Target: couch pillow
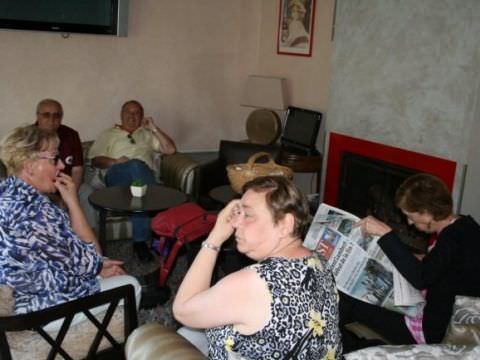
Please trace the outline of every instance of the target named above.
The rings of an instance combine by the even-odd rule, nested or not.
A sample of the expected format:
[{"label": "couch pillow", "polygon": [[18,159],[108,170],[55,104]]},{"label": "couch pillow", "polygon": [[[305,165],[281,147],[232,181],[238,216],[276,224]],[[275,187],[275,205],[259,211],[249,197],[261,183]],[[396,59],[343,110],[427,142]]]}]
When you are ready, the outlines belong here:
[{"label": "couch pillow", "polygon": [[456,296],[452,317],[443,342],[448,344],[471,345],[480,344],[480,298],[464,296]]}]

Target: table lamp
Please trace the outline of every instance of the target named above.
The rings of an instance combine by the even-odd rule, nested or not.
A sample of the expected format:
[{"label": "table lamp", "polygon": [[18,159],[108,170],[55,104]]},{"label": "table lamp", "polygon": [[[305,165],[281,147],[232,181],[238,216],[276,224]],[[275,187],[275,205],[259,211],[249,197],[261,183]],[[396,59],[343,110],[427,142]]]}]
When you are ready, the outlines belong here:
[{"label": "table lamp", "polygon": [[260,144],[272,144],[277,140],[281,133],[282,127],[282,123],[275,110],[285,110],[285,79],[281,78],[254,75],[250,75],[247,80],[242,100],[241,105],[257,108],[251,112],[247,119],[246,126],[247,135],[250,142]]}]

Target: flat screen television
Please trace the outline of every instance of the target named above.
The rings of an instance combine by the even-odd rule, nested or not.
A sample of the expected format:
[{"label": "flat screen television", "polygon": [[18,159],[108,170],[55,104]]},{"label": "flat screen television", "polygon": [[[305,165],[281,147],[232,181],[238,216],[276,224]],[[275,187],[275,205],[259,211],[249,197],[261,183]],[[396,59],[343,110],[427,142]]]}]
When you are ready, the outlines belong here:
[{"label": "flat screen television", "polygon": [[286,121],[283,133],[281,137],[281,147],[289,151],[307,155],[312,155],[318,153],[316,146],[316,142],[322,119],[322,113],[316,111],[289,106],[287,112],[286,117]]},{"label": "flat screen television", "polygon": [[128,21],[128,0],[0,0],[0,28],[26,30],[51,31],[65,33],[77,33],[98,34],[118,36],[126,36]]}]

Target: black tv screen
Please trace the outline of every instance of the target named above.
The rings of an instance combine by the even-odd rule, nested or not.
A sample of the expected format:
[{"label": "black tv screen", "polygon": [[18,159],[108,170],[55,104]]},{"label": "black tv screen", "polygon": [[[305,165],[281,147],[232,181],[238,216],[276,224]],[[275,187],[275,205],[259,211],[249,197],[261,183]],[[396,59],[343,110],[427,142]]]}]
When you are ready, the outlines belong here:
[{"label": "black tv screen", "polygon": [[322,118],[322,113],[315,111],[290,106],[287,111],[285,127],[281,139],[281,145],[286,148],[294,148],[309,153],[315,152],[316,148],[316,142]]},{"label": "black tv screen", "polygon": [[128,17],[128,0],[0,0],[0,28],[24,30],[54,31],[66,33],[78,33],[101,34],[121,36],[126,36]]}]

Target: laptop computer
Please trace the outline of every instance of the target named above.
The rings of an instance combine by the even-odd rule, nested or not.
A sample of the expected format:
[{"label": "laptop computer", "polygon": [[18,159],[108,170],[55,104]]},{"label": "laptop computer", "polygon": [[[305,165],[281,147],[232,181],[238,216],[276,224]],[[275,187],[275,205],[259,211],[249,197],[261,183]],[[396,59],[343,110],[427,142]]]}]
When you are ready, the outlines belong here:
[{"label": "laptop computer", "polygon": [[291,153],[308,156],[318,154],[318,150],[316,148],[316,142],[322,119],[322,113],[316,111],[289,106],[286,115],[286,123],[280,141],[281,149]]}]

